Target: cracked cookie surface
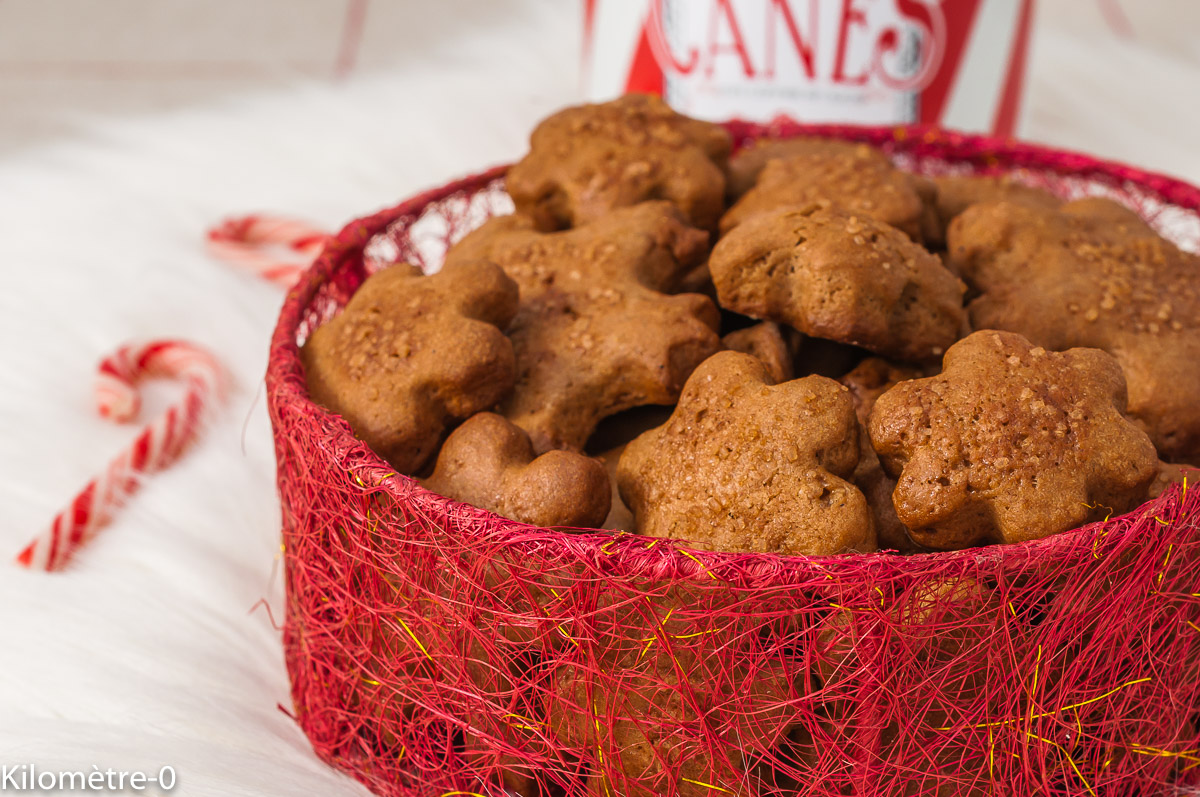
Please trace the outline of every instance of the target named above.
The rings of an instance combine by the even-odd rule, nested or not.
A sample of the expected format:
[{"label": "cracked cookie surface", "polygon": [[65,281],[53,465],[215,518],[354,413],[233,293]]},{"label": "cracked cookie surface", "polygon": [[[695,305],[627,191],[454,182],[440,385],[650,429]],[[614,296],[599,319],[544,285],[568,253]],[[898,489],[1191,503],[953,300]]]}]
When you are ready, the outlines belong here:
[{"label": "cracked cookie surface", "polygon": [[706,360],[691,376],[670,419],[662,426],[641,435],[628,445],[617,468],[620,493],[634,514],[641,534],[687,540],[709,550],[817,555],[874,550],[875,540],[870,511],[861,492],[847,481],[858,462],[858,432],[853,403],[845,387],[825,377],[813,376],[774,385],[760,359],[740,352],[722,352]]},{"label": "cracked cookie surface", "polygon": [[682,279],[707,253],[707,234],[687,225],[678,210],[664,202],[652,202],[618,210],[585,227],[554,233],[538,232],[530,219],[516,215],[494,219],[459,242],[447,255],[447,261],[493,259],[520,287],[521,304],[508,331],[516,351],[517,377],[513,393],[502,403],[500,413],[529,433],[538,452],[554,448],[582,449],[600,419],[637,405],[674,403],[691,370],[722,347],[717,332],[720,314],[710,299],[699,294],[673,294]]},{"label": "cracked cookie surface", "polygon": [[917,242],[937,233],[937,219],[934,207],[936,189],[928,179],[896,168],[882,151],[860,143],[848,150],[844,146],[818,147],[804,153],[767,161],[753,188],[743,195],[721,218],[720,231],[725,234],[746,220],[761,213],[823,201],[837,203],[855,214],[872,218],[899,229]]},{"label": "cracked cookie surface", "polygon": [[534,218],[540,229],[551,230],[581,225],[595,220],[615,209],[657,199],[671,201],[695,226],[712,230],[724,208],[725,166],[731,147],[731,137],[721,126],[680,115],[656,96],[629,94],[611,102],[566,108],[541,122],[532,133],[530,153],[510,170],[505,183],[518,211]]},{"label": "cracked cookie surface", "polygon": [[869,420],[870,439],[886,471],[898,480],[893,499],[897,514],[915,542],[930,548],[955,549],[983,543],[1012,543],[1041,538],[1131,509],[1144,499],[1157,471],[1157,457],[1150,439],[1125,416],[1125,382],[1116,360],[1100,350],[1079,348],[1057,353],[1035,346],[1018,334],[985,330],[970,335],[948,350],[941,375],[900,383],[877,399]]},{"label": "cracked cookie surface", "polygon": [[897,230],[854,211],[824,202],[764,213],[738,226],[717,243],[709,262],[721,306],[749,316],[785,323],[808,335],[860,346],[896,359],[921,361],[939,357],[960,336],[966,316],[962,304],[965,285],[945,268],[940,260]]},{"label": "cracked cookie surface", "polygon": [[411,474],[420,469],[432,455],[447,426],[496,404],[511,390],[515,380],[514,348],[503,332],[517,311],[518,287],[495,263],[476,261],[451,265],[428,277],[415,267],[399,263],[368,277],[338,316],[316,329],[300,351],[312,400],[345,418],[356,435],[402,473]]},{"label": "cracked cookie surface", "polygon": [[972,326],[1018,332],[1036,344],[1056,351],[1076,347],[1100,348],[1117,357],[1128,384],[1128,412],[1146,428],[1165,460],[1200,461],[1200,351],[1200,256],[1185,252],[1160,236],[1132,211],[1107,199],[1091,198],[1068,202],[1055,211],[1007,202],[971,206],[951,224],[948,237],[950,258],[963,279],[980,294],[967,305]]}]

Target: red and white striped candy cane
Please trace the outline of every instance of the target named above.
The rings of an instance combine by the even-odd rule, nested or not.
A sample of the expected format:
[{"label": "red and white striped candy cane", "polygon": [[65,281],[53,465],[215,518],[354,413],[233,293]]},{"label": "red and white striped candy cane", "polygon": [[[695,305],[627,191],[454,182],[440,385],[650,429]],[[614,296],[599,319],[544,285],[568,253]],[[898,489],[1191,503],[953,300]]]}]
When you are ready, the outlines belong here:
[{"label": "red and white striped candy cane", "polygon": [[139,345],[126,345],[100,363],[95,393],[99,415],[117,422],[131,421],[139,411],[141,401],[136,387],[143,378],[158,377],[176,378],[185,384],[185,395],[139,433],[132,445],[115,457],[101,474],[89,482],[55,518],[49,528],[32,541],[17,557],[17,562],[26,568],[50,571],[61,569],[77,550],[96,534],[128,496],[136,491],[141,476],[161,470],[173,463],[197,434],[203,415],[213,399],[222,399],[227,385],[224,371],[211,354],[193,344],[176,340],[162,340]]},{"label": "red and white striped candy cane", "polygon": [[291,287],[316,258],[330,234],[301,221],[260,214],[254,214],[226,220],[208,232],[208,250],[216,257],[285,287]]}]

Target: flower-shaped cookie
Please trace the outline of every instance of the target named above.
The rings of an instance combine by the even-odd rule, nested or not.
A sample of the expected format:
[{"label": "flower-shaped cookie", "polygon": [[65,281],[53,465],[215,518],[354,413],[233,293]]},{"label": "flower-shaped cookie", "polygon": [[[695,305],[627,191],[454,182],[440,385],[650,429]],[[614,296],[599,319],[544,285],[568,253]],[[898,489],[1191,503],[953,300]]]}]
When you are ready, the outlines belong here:
[{"label": "flower-shaped cookie", "polygon": [[784,332],[777,323],[766,321],[725,334],[722,340],[727,349],[754,355],[763,362],[773,382],[778,383],[791,380],[794,375],[794,368],[792,352],[784,336]]},{"label": "flower-shaped cookie", "polygon": [[849,141],[809,136],[800,136],[783,139],[760,138],[748,143],[730,157],[728,166],[727,195],[736,200],[753,188],[769,160],[784,160],[796,156],[814,154],[828,154],[851,158],[857,157],[860,149],[870,150],[869,145]]},{"label": "flower-shaped cookie", "polygon": [[857,215],[869,217],[899,229],[916,241],[922,241],[927,235],[936,234],[937,220],[933,206],[936,189],[928,179],[897,169],[882,152],[862,143],[849,151],[843,146],[832,146],[827,143],[802,154],[767,161],[754,186],[721,217],[720,228],[722,235],[755,215],[784,208],[809,205],[818,201],[835,202]]},{"label": "flower-shaped cookie", "polygon": [[878,542],[881,549],[910,553],[918,550],[907,534],[907,530],[897,517],[892,496],[897,482],[883,471],[866,429],[870,414],[878,397],[900,382],[923,377],[927,374],[920,369],[897,365],[876,357],[869,357],[838,380],[848,387],[853,398],[860,427],[860,458],[852,478],[853,483],[862,491],[873,513]]},{"label": "flower-shaped cookie", "polygon": [[731,136],[720,126],[679,115],[656,96],[630,94],[610,102],[564,109],[541,122],[532,133],[530,153],[509,171],[505,184],[519,211],[534,218],[540,229],[550,230],[589,223],[614,209],[662,198],[675,204],[695,226],[713,230],[723,209],[725,185],[724,169],[731,147]]},{"label": "flower-shaped cookie", "polygon": [[1068,203],[1056,211],[1005,202],[971,206],[950,225],[948,240],[952,262],[965,281],[980,294],[967,306],[973,327],[1016,331],[1037,345],[1056,350],[1079,346],[1101,348],[1118,359],[1128,383],[1128,413],[1144,425],[1165,460],[1194,461],[1200,458],[1200,278],[1200,257],[1181,250],[1155,233],[1133,212],[1109,200],[1092,198]]},{"label": "flower-shaped cookie", "polygon": [[436,466],[426,485],[431,490],[515,520],[539,526],[598,527],[609,513],[611,490],[605,466],[598,460],[573,452],[554,450],[535,457],[532,444],[525,432],[501,416],[484,411],[467,420],[447,438],[438,456]]},{"label": "flower-shaped cookie", "polygon": [[1151,485],[1148,496],[1150,498],[1156,498],[1175,484],[1185,484],[1192,486],[1200,484],[1200,469],[1190,465],[1160,462],[1158,468],[1155,479]]},{"label": "flower-shaped cookie", "polygon": [[676,208],[662,201],[617,210],[586,227],[554,233],[537,232],[528,217],[512,216],[496,218],[462,240],[446,255],[449,263],[486,258],[500,264],[520,286],[521,306],[509,330],[516,352],[518,376],[513,394],[502,404],[501,413],[529,433],[538,452],[554,448],[582,448],[601,418],[638,405],[674,403],[686,378],[699,363],[722,347],[716,331],[720,315],[711,300],[698,294],[668,295],[705,254],[707,234],[686,225]]},{"label": "flower-shaped cookie", "polygon": [[941,375],[901,383],[878,398],[869,420],[870,437],[885,469],[899,480],[893,496],[897,514],[917,543],[931,548],[955,549],[981,543],[1016,542],[1040,538],[1126,511],[1144,499],[1157,470],[1157,457],[1149,438],[1125,416],[1125,382],[1114,358],[1096,349],[1073,349],[1059,354],[1034,346],[1018,334],[984,330],[968,336],[948,350]]},{"label": "flower-shaped cookie", "polygon": [[634,514],[641,534],[692,541],[707,550],[817,555],[874,550],[875,541],[870,511],[861,492],[847,481],[858,461],[858,430],[852,401],[846,388],[825,377],[811,376],[774,386],[760,359],[740,352],[722,352],[705,361],[692,375],[669,422],[642,435],[628,445],[617,468],[621,495]]},{"label": "flower-shaped cookie", "polygon": [[401,264],[379,271],[363,283],[340,315],[315,330],[301,351],[311,398],[347,420],[355,434],[402,473],[414,473],[426,463],[448,425],[498,403],[511,389],[515,379],[514,349],[502,331],[517,313],[518,287],[495,263],[462,261],[428,277],[415,267]]},{"label": "flower-shaped cookie", "polygon": [[936,205],[940,233],[935,240],[927,240],[927,244],[942,244],[945,240],[945,232],[952,220],[973,205],[999,201],[1007,201],[1034,207],[1054,209],[1061,205],[1062,201],[1048,191],[1018,182],[1008,175],[994,176],[954,175],[933,178],[937,190]]},{"label": "flower-shaped cookie", "polygon": [[721,306],[750,316],[786,323],[808,335],[861,346],[897,359],[920,361],[938,357],[959,337],[964,321],[963,284],[933,255],[894,228],[836,204],[816,203],[766,212],[738,226],[717,243],[709,263]]}]

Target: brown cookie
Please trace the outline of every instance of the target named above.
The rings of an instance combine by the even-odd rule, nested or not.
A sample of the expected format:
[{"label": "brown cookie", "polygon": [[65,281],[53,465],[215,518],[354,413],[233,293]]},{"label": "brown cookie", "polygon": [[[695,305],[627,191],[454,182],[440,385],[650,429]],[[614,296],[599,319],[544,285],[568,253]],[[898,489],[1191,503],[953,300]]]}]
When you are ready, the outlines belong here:
[{"label": "brown cookie", "polygon": [[937,223],[933,206],[936,190],[928,179],[898,170],[882,152],[867,145],[857,145],[851,153],[839,148],[820,149],[782,159],[768,160],[754,187],[738,200],[721,218],[720,230],[723,235],[755,215],[784,208],[807,206],[819,201],[835,202],[860,217],[869,217],[899,229],[915,241],[922,241],[927,234],[936,233]]},{"label": "brown cookie", "polygon": [[625,443],[598,455],[604,464],[611,488],[610,503],[610,511],[604,520],[602,528],[623,531],[631,534],[636,533],[636,525],[632,513],[621,499],[616,479],[616,469],[621,455],[625,448]]},{"label": "brown cookie", "polygon": [[[790,684],[794,675],[774,657],[758,665],[747,664],[749,654],[729,662],[711,652],[746,644],[744,640],[704,618],[695,617],[694,598],[675,595],[632,603],[610,621],[621,626],[612,630],[606,624],[590,632],[601,641],[598,660],[591,668],[565,664],[556,669],[554,689],[560,699],[548,717],[550,730],[562,745],[592,754],[621,775],[611,780],[598,773],[587,775],[588,796],[656,797],[673,792],[681,797],[707,797],[715,792],[730,797],[756,797],[769,793],[750,763],[768,757],[793,729],[799,690]],[[718,733],[724,740],[716,757],[707,754],[701,734]],[[620,673],[620,689],[613,686],[613,673]]]},{"label": "brown cookie", "polygon": [[957,339],[966,317],[961,303],[965,287],[936,257],[892,227],[848,209],[825,202],[767,212],[745,222],[720,240],[709,261],[721,306],[743,314],[789,324],[807,335],[854,344],[897,359],[920,361],[938,357]]},{"label": "brown cookie", "polygon": [[981,295],[969,303],[968,312],[975,328],[1005,329],[1022,334],[1036,344],[1056,351],[1079,346],[1103,349],[1118,358],[1128,383],[1128,413],[1145,426],[1165,460],[1194,461],[1200,458],[1200,373],[1200,257],[1182,251],[1158,235],[1130,210],[1108,200],[1093,198],[1066,203],[1057,211],[1004,202],[972,206],[952,222],[949,233],[950,254],[967,283]]},{"label": "brown cookie", "polygon": [[793,348],[794,354],[793,359],[797,376],[818,375],[839,379],[853,369],[857,364],[870,355],[866,350],[851,345],[814,337],[806,337],[799,333],[795,333],[803,339],[803,345],[798,349]]},{"label": "brown cookie", "polygon": [[[385,679],[445,677],[456,683],[467,683],[482,696],[480,702],[513,694],[514,683],[528,683],[531,677],[527,669],[495,665],[495,655],[482,643],[478,634],[451,629],[466,656],[436,656],[436,665],[419,641],[426,629],[414,628],[412,612],[417,612],[424,623],[434,623],[423,607],[433,602],[410,585],[401,588],[386,577],[372,583],[373,590],[357,583],[346,586],[357,598],[379,610],[371,613],[363,612],[340,629],[339,667],[335,672],[343,677],[344,691],[339,695],[340,705],[363,722],[355,724],[362,742],[383,755],[403,756],[412,742],[431,738],[421,732],[431,719],[427,708],[396,691]],[[515,755],[490,751],[478,734],[466,729],[458,745],[446,738],[442,755],[461,754],[477,768],[487,768],[517,794],[537,795],[537,781],[526,763]],[[457,717],[471,729],[486,724],[491,718],[485,713]],[[516,713],[535,714],[525,708],[513,707]],[[528,612],[525,606],[517,605],[514,612]],[[438,750],[428,750],[430,757],[440,754]]]},{"label": "brown cookie", "polygon": [[712,230],[724,208],[725,177],[724,172],[732,141],[724,127],[679,115],[658,97],[631,93],[611,102],[566,108],[544,120],[533,130],[530,153],[510,170],[505,181],[518,211],[534,218],[540,229],[551,230],[580,225],[596,220],[611,210],[654,199],[670,200],[695,226]]},{"label": "brown cookie", "polygon": [[642,435],[628,445],[617,469],[621,496],[634,513],[640,534],[688,540],[705,549],[815,555],[874,550],[875,542],[869,509],[860,491],[846,481],[858,461],[858,433],[853,404],[845,387],[823,377],[809,377],[773,386],[765,367],[758,358],[737,352],[720,352],[703,363],[690,378],[668,423]]},{"label": "brown cookie", "polygon": [[[946,670],[958,659],[977,646],[988,632],[972,621],[995,609],[999,603],[994,592],[975,577],[963,575],[916,580],[901,588],[902,592],[877,607],[888,621],[897,624],[909,644],[906,657],[922,669],[920,673],[879,673],[885,678],[913,679],[918,689],[939,693],[937,703],[943,705],[970,704],[986,686],[986,674],[976,670],[930,680],[928,670],[934,668]],[[864,650],[858,643],[857,632],[864,625],[870,628],[879,622],[879,617],[854,617],[861,608],[841,609],[826,620],[814,651],[816,670],[828,696],[833,698],[826,712],[835,720],[845,719],[845,713],[857,708],[854,696],[842,692],[843,680],[853,685],[861,668],[870,665],[860,658]],[[925,732],[945,724],[946,714],[939,708],[921,717]],[[898,689],[913,688],[914,684],[896,683]]]},{"label": "brown cookie", "polygon": [[636,408],[611,416],[600,423],[589,440],[587,450],[604,463],[611,486],[611,506],[609,514],[604,521],[603,528],[623,531],[632,534],[638,532],[633,516],[620,497],[616,479],[616,471],[620,457],[628,443],[639,435],[666,422],[669,418],[673,408],[666,406],[645,406]]},{"label": "brown cookie", "polygon": [[[899,783],[875,793],[927,797],[997,797],[986,771],[972,770],[972,763],[945,749],[947,727],[959,723],[965,710],[988,711],[988,669],[961,664],[995,632],[990,619],[1003,605],[994,591],[971,576],[954,575],[891,585],[899,591],[882,605],[846,607],[829,619],[812,654],[821,677],[820,703],[832,722],[835,744],[861,747],[870,760],[886,766]],[[880,723],[878,734],[866,729],[862,712],[872,710],[862,704],[860,674],[866,669],[876,681],[875,688],[908,703],[887,715],[878,714],[869,718]],[[881,623],[895,624],[894,637],[903,640],[903,655],[889,657],[888,664],[904,662],[905,667],[882,666],[875,644],[862,644],[861,635],[879,636]],[[917,750],[927,753],[919,771],[902,771],[895,765],[912,759]],[[980,776],[986,781],[966,787]]]},{"label": "brown cookie", "polygon": [[792,355],[779,324],[767,321],[728,333],[721,339],[727,349],[753,355],[763,362],[772,381],[776,384],[790,380],[794,377]]},{"label": "brown cookie", "polygon": [[[637,785],[622,779],[609,780],[599,773],[586,777],[588,797],[657,797],[668,793],[668,783],[675,784],[678,797],[707,797],[714,793],[706,784],[721,784],[719,793],[728,797],[760,797],[768,792],[755,771],[748,771],[741,751],[733,745],[747,743],[740,738],[727,746],[728,755],[715,761],[708,759],[701,744],[690,741],[683,742],[658,728],[646,730],[651,723],[683,724],[702,721],[696,710],[675,691],[680,675],[669,657],[655,657],[657,667],[652,677],[673,685],[655,690],[642,686],[640,694],[630,691],[617,695],[597,690],[593,696],[592,710],[601,723],[598,735],[596,722],[581,711],[570,726],[563,722],[552,724],[564,744],[591,750],[602,749],[607,760],[614,762],[622,777],[642,781]],[[707,709],[720,700],[728,704],[765,702],[738,690],[735,694],[729,675],[700,671],[695,677],[710,675],[719,680],[708,683],[689,681],[685,689]],[[561,668],[556,676],[561,697],[586,706],[588,674],[569,666]],[[769,752],[771,747],[756,739],[748,745],[757,756]],[[763,683],[755,679],[750,687],[756,694],[765,691]],[[711,683],[723,684],[721,691],[712,688]],[[740,672],[735,677],[740,682],[744,677]]]},{"label": "brown cookie", "polygon": [[707,296],[715,302],[716,298],[715,288],[712,283],[712,279],[707,264],[707,262],[693,269],[680,280],[678,293],[697,293]]},{"label": "brown cookie", "polygon": [[860,458],[852,478],[853,483],[862,491],[873,514],[880,549],[911,553],[920,550],[908,536],[907,529],[897,517],[892,497],[897,482],[883,471],[866,429],[871,411],[878,397],[900,382],[921,378],[927,375],[924,370],[890,363],[880,358],[872,357],[864,360],[839,380],[848,388],[854,401],[859,424]]},{"label": "brown cookie", "polygon": [[1157,498],[1170,487],[1174,484],[1185,484],[1190,488],[1200,484],[1200,469],[1190,465],[1163,462],[1159,462],[1157,472],[1149,490],[1148,498]]},{"label": "brown cookie", "polygon": [[937,238],[926,243],[939,246],[945,242],[945,232],[952,220],[971,206],[988,202],[1005,201],[1036,207],[1053,209],[1061,205],[1062,200],[1045,190],[1020,183],[1008,175],[993,176],[956,175],[932,178],[937,189],[936,206],[940,233]]},{"label": "brown cookie", "polygon": [[345,418],[356,435],[402,473],[414,473],[428,461],[447,426],[478,411],[494,406],[511,390],[515,379],[514,349],[502,331],[517,313],[518,287],[495,263],[463,261],[425,277],[417,267],[401,264],[379,271],[364,282],[340,315],[315,330],[301,351],[311,399]]},{"label": "brown cookie", "polygon": [[1060,212],[1066,216],[1090,219],[1099,223],[1100,226],[1107,225],[1119,228],[1116,232],[1121,235],[1130,234],[1136,236],[1157,236],[1156,231],[1139,215],[1127,206],[1106,197],[1092,196],[1076,199],[1059,205]]},{"label": "brown cookie", "polygon": [[862,146],[870,149],[869,145],[856,142],[810,136],[801,136],[783,139],[760,138],[749,143],[733,154],[728,163],[727,196],[737,199],[753,188],[768,161],[815,153],[855,157]]},{"label": "brown cookie", "polygon": [[599,461],[577,453],[554,450],[535,457],[528,434],[501,416],[484,412],[471,417],[449,436],[441,448],[433,474],[426,481],[427,489],[521,522],[539,526],[598,528],[609,512],[611,490],[604,465]]},{"label": "brown cookie", "polygon": [[1061,353],[1050,352],[1013,333],[984,330],[968,336],[948,350],[941,375],[901,383],[878,398],[869,420],[870,437],[886,471],[899,480],[893,496],[897,514],[916,543],[930,548],[955,549],[988,542],[1017,542],[1041,538],[1128,510],[1144,500],[1158,463],[1150,439],[1125,416],[1125,383],[1114,358],[1096,349],[1074,349]]},{"label": "brown cookie", "polygon": [[718,311],[709,298],[695,294],[667,295],[705,255],[707,235],[686,225],[677,209],[662,201],[619,209],[588,226],[556,233],[538,233],[527,218],[511,216],[492,220],[457,244],[446,256],[449,263],[482,258],[497,261],[520,286],[521,306],[509,330],[516,353],[518,374],[515,390],[502,405],[501,413],[531,434],[537,452],[555,448],[582,448],[600,419],[633,406],[673,403],[692,369],[722,346],[715,331],[719,322]]}]

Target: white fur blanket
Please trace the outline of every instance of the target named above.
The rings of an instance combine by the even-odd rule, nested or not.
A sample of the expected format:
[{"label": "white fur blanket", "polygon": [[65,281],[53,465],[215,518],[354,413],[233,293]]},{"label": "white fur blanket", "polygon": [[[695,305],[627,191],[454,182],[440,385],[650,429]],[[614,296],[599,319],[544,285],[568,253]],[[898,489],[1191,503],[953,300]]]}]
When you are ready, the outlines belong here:
[{"label": "white fur blanket", "polygon": [[[179,112],[95,126],[82,119],[77,137],[22,150],[0,159],[0,342],[0,425],[5,454],[0,471],[0,767],[35,764],[39,769],[177,771],[179,795],[362,794],[362,788],[317,761],[295,724],[276,707],[290,702],[278,633],[261,599],[279,620],[282,597],[273,452],[260,386],[281,291],[211,260],[201,247],[205,227],[227,214],[260,209],[286,212],[332,228],[421,188],[521,155],[529,128],[540,116],[577,98],[574,64],[577,31],[569,28],[570,15],[548,15],[474,31],[466,19],[461,39],[397,72],[364,77],[336,86],[310,84]],[[5,563],[132,434],[93,416],[90,387],[96,361],[124,341],[171,336],[193,340],[215,351],[234,373],[237,388],[202,440],[177,466],[150,480],[110,527],[62,575],[27,573]],[[1118,40],[1101,29],[1075,33],[1066,13],[1045,10],[1035,46],[1026,135],[1200,180],[1200,104],[1193,102],[1200,82],[1200,61],[1164,53],[1151,42]],[[146,409],[151,413],[174,395],[164,387]]]}]

